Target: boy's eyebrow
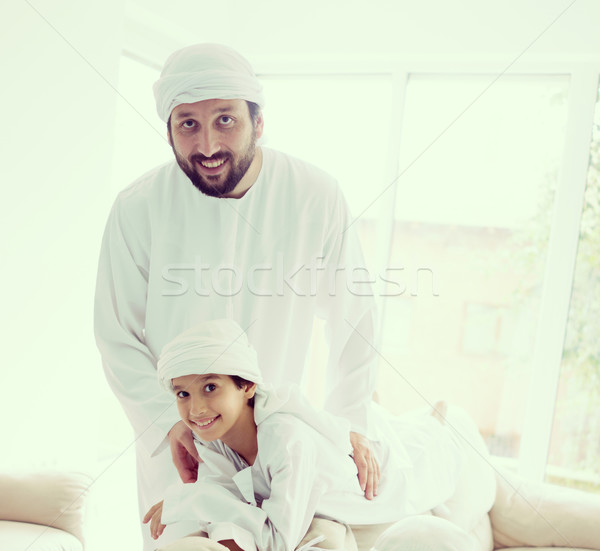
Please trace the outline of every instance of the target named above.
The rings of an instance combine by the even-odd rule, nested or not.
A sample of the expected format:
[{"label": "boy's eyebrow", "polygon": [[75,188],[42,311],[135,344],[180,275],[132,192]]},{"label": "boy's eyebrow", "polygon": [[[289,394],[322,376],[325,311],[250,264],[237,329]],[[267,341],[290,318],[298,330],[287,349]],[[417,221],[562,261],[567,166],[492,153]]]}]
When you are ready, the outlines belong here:
[{"label": "boy's eyebrow", "polygon": [[[202,375],[198,374],[194,380],[194,382],[203,381],[210,380],[208,379],[215,378],[219,378],[213,374],[206,374]],[[173,390],[177,390],[184,389],[190,385],[172,385]]]}]

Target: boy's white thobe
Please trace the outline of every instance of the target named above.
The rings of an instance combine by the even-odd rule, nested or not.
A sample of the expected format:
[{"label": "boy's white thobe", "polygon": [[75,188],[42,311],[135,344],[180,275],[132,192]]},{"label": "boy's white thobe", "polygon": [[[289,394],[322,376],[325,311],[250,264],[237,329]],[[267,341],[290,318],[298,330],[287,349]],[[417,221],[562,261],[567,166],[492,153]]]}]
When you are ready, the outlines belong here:
[{"label": "boy's white thobe", "polygon": [[[472,483],[469,492],[463,495],[460,503],[453,503],[443,511],[445,518],[468,530],[490,509],[494,497],[495,477],[487,462],[487,453],[475,428],[466,422],[459,411],[449,415],[452,425],[443,426],[428,413],[402,420],[377,409],[375,415],[380,421],[380,439],[375,446],[382,473],[378,495],[373,501],[366,500],[358,484],[356,467],[349,454],[349,441],[345,450],[294,415],[287,413],[273,413],[257,425],[258,454],[253,465],[249,467],[242,458],[220,441],[196,444],[205,464],[197,483],[173,485],[164,499],[162,522],[197,521],[199,528],[216,541],[233,539],[243,550],[293,551],[304,536],[314,516],[332,519],[345,524],[385,524],[440,508],[454,495],[468,465]],[[472,456],[482,455],[474,468]]]}]

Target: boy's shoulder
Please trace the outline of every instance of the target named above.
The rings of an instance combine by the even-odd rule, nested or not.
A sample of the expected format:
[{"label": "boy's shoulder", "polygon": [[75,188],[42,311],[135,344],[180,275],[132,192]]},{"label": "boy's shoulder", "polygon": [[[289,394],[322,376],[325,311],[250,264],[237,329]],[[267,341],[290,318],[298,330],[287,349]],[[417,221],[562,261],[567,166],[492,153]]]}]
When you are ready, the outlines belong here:
[{"label": "boy's shoulder", "polygon": [[278,411],[272,413],[259,423],[257,428],[259,432],[266,432],[280,434],[287,434],[291,437],[298,433],[310,432],[314,430],[297,416],[291,413],[283,411]]},{"label": "boy's shoulder", "polygon": [[257,437],[259,449],[272,450],[294,450],[298,444],[308,453],[311,448],[316,447],[319,434],[315,429],[307,424],[296,416],[292,414],[284,412],[275,412],[270,415],[257,426]]}]

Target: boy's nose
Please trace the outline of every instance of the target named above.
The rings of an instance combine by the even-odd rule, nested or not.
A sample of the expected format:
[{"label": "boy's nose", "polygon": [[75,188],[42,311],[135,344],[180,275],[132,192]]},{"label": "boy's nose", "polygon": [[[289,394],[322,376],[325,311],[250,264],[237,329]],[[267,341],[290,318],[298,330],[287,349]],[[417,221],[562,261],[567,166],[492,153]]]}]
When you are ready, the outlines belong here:
[{"label": "boy's nose", "polygon": [[192,400],[190,410],[190,415],[194,417],[198,417],[205,413],[206,409],[204,400],[196,398]]}]

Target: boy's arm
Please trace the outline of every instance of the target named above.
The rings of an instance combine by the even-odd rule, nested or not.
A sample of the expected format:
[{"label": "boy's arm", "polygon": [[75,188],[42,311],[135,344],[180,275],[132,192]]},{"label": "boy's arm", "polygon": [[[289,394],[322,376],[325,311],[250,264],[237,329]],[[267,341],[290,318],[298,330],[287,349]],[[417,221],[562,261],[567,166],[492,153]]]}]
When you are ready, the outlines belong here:
[{"label": "boy's arm", "polygon": [[281,435],[271,434],[268,445],[259,445],[260,458],[269,462],[264,468],[270,479],[270,497],[258,505],[243,499],[215,482],[212,477],[200,480],[195,484],[184,484],[170,487],[164,501],[161,523],[167,524],[188,520],[200,522],[211,539],[221,542],[231,540],[244,551],[254,551],[258,549],[268,549],[272,551],[285,551],[295,548],[307,531],[324,488],[317,484],[316,469],[317,450],[313,440],[289,435],[289,431],[282,431]]}]

